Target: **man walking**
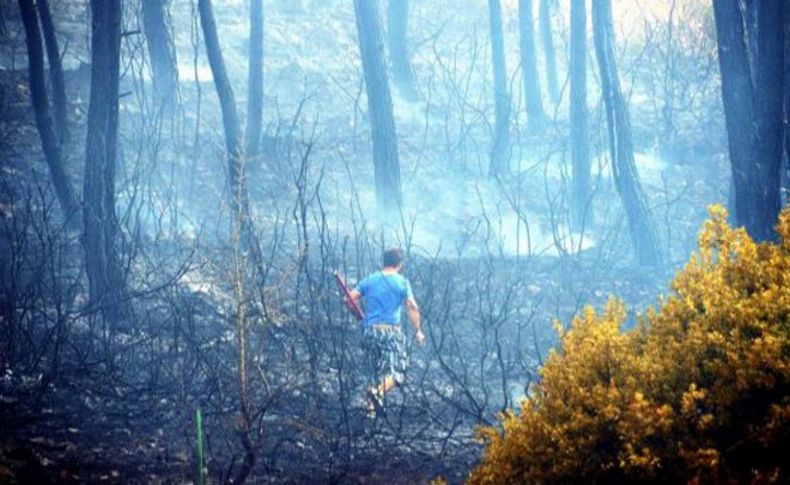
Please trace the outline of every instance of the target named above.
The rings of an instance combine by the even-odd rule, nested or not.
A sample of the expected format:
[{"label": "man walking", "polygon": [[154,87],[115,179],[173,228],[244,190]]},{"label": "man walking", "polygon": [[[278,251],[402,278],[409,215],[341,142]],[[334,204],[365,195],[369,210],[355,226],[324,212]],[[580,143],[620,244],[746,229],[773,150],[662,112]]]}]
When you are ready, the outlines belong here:
[{"label": "man walking", "polygon": [[350,292],[350,297],[356,302],[363,298],[365,305],[365,317],[362,323],[364,346],[374,380],[367,392],[369,410],[374,412],[376,407],[382,405],[384,396],[387,392],[403,382],[408,360],[405,345],[405,338],[401,328],[401,314],[404,303],[413,328],[415,341],[420,345],[424,345],[425,337],[421,330],[420,312],[409,281],[401,273],[403,266],[403,251],[399,248],[389,248],[382,253],[382,269],[360,281],[356,288]]}]

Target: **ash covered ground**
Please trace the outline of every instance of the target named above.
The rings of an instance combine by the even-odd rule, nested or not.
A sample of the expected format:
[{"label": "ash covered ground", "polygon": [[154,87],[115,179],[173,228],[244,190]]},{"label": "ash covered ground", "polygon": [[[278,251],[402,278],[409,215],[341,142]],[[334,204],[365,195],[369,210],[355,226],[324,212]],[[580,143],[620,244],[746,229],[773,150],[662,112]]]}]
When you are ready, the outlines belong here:
[{"label": "ash covered ground", "polygon": [[[368,114],[351,2],[265,1],[264,156],[245,165],[252,218],[262,253],[258,263],[234,242],[226,179],[221,115],[193,3],[174,0],[169,8],[178,60],[179,109],[165,115],[150,104],[151,79],[135,3],[125,4],[122,62],[117,205],[131,314],[125,326],[106,325],[88,301],[79,232],[60,223],[30,106],[23,30],[14,7],[6,2],[8,32],[0,46],[0,153],[2,157],[3,335],[0,375],[0,482],[67,482],[182,483],[196,479],[194,411],[203,411],[207,476],[212,483],[234,478],[249,452],[240,436],[245,425],[256,456],[251,478],[275,482],[426,482],[438,476],[460,483],[481,454],[474,427],[495,422],[497,413],[519,406],[556,340],[555,324],[566,326],[585,304],[601,308],[611,296],[622,299],[630,310],[629,325],[667,289],[668,276],[690,256],[707,205],[727,200],[726,148],[714,56],[705,47],[715,45],[705,11],[678,34],[673,59],[661,55],[662,12],[619,11],[617,56],[631,112],[637,170],[653,214],[664,258],[658,267],[636,265],[622,207],[611,174],[604,113],[593,68],[588,76],[593,196],[586,225],[572,230],[567,199],[570,188],[566,2],[560,2],[554,21],[562,95],[556,103],[545,102],[551,120],[541,134],[528,133],[521,97],[516,2],[503,2],[504,31],[513,102],[511,175],[495,180],[487,177],[493,119],[486,9],[482,2],[412,2],[409,36],[419,96],[411,100],[392,90],[405,203],[398,217],[377,215]],[[365,383],[359,326],[345,308],[332,274],[338,269],[352,284],[376,268],[382,247],[396,244],[406,249],[406,273],[422,309],[427,345],[410,348],[411,365],[406,384],[389,396],[384,412],[370,420],[360,399]],[[77,187],[82,178],[90,77],[89,15],[84,2],[61,0],[51,4],[64,55],[71,138],[64,150],[67,172]],[[246,2],[216,1],[215,8],[223,51],[239,106],[246,105],[248,14]],[[248,363],[250,423],[239,423],[238,306],[243,305]],[[665,122],[667,66],[673,66],[673,144],[663,143],[658,126]],[[649,37],[629,20],[640,14],[655,36]]]}]

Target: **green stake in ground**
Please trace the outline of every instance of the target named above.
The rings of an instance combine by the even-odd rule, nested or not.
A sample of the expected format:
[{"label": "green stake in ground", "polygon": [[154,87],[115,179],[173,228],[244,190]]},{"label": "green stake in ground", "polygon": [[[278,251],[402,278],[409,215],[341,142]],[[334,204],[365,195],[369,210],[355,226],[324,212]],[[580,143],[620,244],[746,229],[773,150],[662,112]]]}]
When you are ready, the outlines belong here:
[{"label": "green stake in ground", "polygon": [[198,472],[197,485],[204,485],[204,477],[203,473],[204,467],[203,441],[202,420],[201,411],[199,407],[195,412],[196,434],[196,447],[198,466]]}]

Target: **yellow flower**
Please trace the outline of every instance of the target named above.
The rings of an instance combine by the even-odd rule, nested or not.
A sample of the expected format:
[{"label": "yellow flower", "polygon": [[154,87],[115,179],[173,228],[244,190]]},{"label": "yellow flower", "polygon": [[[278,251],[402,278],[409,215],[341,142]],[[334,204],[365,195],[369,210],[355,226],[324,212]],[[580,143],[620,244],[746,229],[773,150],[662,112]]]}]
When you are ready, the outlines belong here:
[{"label": "yellow flower", "polygon": [[566,331],[557,323],[561,348],[549,354],[533,397],[518,416],[510,412],[501,417],[502,433],[493,427],[480,429],[478,436],[488,444],[482,462],[470,475],[470,483],[617,481],[777,481],[787,478],[789,471],[781,451],[790,431],[790,281],[790,209],[782,212],[777,229],[782,242],[757,244],[742,230],[729,228],[725,209],[715,206],[699,237],[699,251],[675,277],[670,286],[674,293],[660,299],[659,308],[648,310],[637,327],[626,333],[619,332],[626,315],[624,305],[611,298],[602,314],[587,306]]}]

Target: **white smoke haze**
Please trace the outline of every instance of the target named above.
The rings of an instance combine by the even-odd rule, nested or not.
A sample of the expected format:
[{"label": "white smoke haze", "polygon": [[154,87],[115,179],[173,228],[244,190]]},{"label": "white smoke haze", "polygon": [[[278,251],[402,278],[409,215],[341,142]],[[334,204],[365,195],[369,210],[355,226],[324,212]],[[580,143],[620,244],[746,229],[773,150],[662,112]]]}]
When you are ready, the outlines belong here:
[{"label": "white smoke haze", "polygon": [[[197,0],[170,0],[168,17],[174,37],[179,85],[177,110],[165,114],[154,105],[151,70],[138,1],[126,1],[121,56],[119,136],[115,202],[122,234],[118,246],[132,292],[134,328],[110,328],[90,305],[79,231],[62,230],[47,240],[45,221],[0,240],[4,258],[17,259],[15,287],[32,291],[3,321],[30,322],[29,341],[43,338],[43,358],[14,373],[34,380],[56,350],[87,379],[113,386],[107,401],[134,408],[138,395],[151,409],[133,409],[135,418],[121,424],[145,451],[151,429],[160,429],[157,464],[179,455],[192,471],[193,411],[202,405],[212,446],[211,478],[224,482],[246,451],[238,436],[239,336],[247,329],[252,405],[263,431],[256,478],[350,482],[390,476],[396,466],[405,483],[423,483],[444,470],[452,483],[461,482],[480,453],[474,426],[495,422],[497,413],[517,406],[540,376],[538,369],[557,341],[554,324],[566,327],[587,303],[601,309],[612,295],[625,303],[631,327],[638,313],[666,291],[669,274],[688,260],[708,204],[728,201],[729,167],[710,2],[638,2],[614,0],[615,53],[630,120],[636,173],[653,220],[663,258],[658,265],[639,265],[612,165],[607,124],[591,30],[587,40],[587,107],[591,193],[584,222],[571,223],[573,172],[570,141],[569,0],[552,0],[559,99],[550,100],[545,49],[536,37],[537,63],[547,121],[540,131],[528,131],[519,42],[518,0],[502,0],[507,87],[510,98],[508,174],[488,175],[495,132],[495,104],[487,1],[411,0],[408,38],[417,96],[404,95],[391,79],[389,85],[396,130],[403,203],[398,214],[381,215],[377,208],[370,122],[352,0],[266,0],[264,19],[263,156],[243,161],[256,246],[241,244],[240,216],[232,211],[223,120],[198,16]],[[428,340],[425,348],[409,347],[412,374],[387,404],[397,411],[372,421],[365,416],[362,342],[357,322],[346,309],[332,272],[339,270],[351,286],[379,266],[381,249],[395,244],[408,250],[404,273],[414,286]],[[15,108],[13,124],[0,119],[0,130],[16,147],[0,170],[0,216],[16,223],[24,199],[6,200],[29,170],[47,182],[39,148],[25,83],[26,58],[22,28],[13,22],[11,40],[0,42],[0,106]],[[64,152],[68,171],[77,188],[83,176],[90,74],[89,1],[51,0],[65,65],[73,140]],[[219,39],[244,132],[248,94],[249,0],[213,0]],[[68,240],[45,259],[39,286],[27,284],[37,255],[59,237]],[[50,344],[59,334],[71,339],[60,347]],[[66,267],[60,286],[48,279]],[[0,223],[3,236],[18,226]],[[15,356],[39,355],[23,348]]]},{"label": "white smoke haze", "polygon": [[[593,222],[582,233],[570,231],[566,199],[571,172],[565,147],[543,142],[561,132],[568,101],[567,94],[553,110],[559,115],[557,126],[542,139],[519,138],[519,132],[526,124],[518,72],[517,2],[504,2],[505,37],[514,119],[511,135],[515,142],[510,163],[516,182],[506,187],[486,179],[491,132],[483,116],[490,108],[490,68],[485,5],[470,1],[449,9],[418,2],[413,6],[410,35],[416,45],[412,59],[421,90],[418,101],[403,98],[397,89],[391,89],[399,140],[405,205],[401,219],[387,237],[389,244],[409,243],[422,254],[445,257],[473,257],[492,251],[504,256],[554,256],[578,253],[594,248],[610,229]],[[308,136],[305,127],[314,122],[318,127],[311,166],[327,178],[322,190],[327,201],[337,200],[328,215],[331,225],[349,234],[349,208],[356,204],[373,228],[378,226],[372,182],[372,165],[364,93],[351,2],[302,2],[271,2],[265,16],[265,123],[272,135],[300,111],[299,129],[293,137]],[[182,95],[193,99],[199,81],[204,108],[200,137],[217,148],[215,153],[200,152],[194,156],[221,155],[221,127],[209,119],[218,109],[195,6],[187,0],[174,0],[170,6],[170,19],[173,25]],[[246,104],[248,16],[247,2],[222,0],[214,4],[223,54],[241,111]],[[662,191],[682,169],[666,162],[657,152],[654,140],[648,141],[634,156],[639,176],[650,197]],[[592,204],[593,213],[619,212],[619,202],[611,182],[607,151],[602,145],[592,163],[594,181],[600,185]],[[210,218],[205,206],[181,198],[179,228],[193,238]],[[654,6],[645,12],[615,3],[615,28],[629,39],[640,39],[622,29],[633,29],[634,15],[646,15],[653,20],[665,17],[667,9]],[[651,110],[656,95],[624,76],[634,117]],[[221,176],[197,174],[198,184],[214,184],[214,209],[223,209]],[[557,35],[560,77],[564,78],[567,64],[566,37]],[[67,67],[76,67],[88,54],[72,47],[64,57]],[[555,20],[560,28],[568,28],[568,7],[563,2]],[[253,211],[265,219],[268,204],[257,204],[253,197]],[[265,183],[250,169],[251,191]],[[266,199],[286,200],[289,193],[267,193]],[[185,180],[193,161],[181,160]],[[597,89],[595,75],[589,75],[590,93]],[[150,82],[149,69],[140,70],[141,80]],[[263,170],[281,171],[282,166],[264,164]],[[545,199],[553,199],[555,207],[547,208]],[[600,100],[591,96],[591,111]],[[216,162],[217,175],[223,170],[220,160]],[[708,202],[722,202],[719,193]],[[679,248],[682,255],[690,248]]]}]

